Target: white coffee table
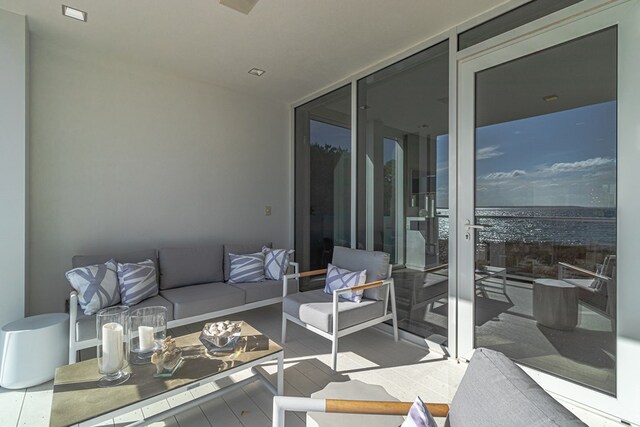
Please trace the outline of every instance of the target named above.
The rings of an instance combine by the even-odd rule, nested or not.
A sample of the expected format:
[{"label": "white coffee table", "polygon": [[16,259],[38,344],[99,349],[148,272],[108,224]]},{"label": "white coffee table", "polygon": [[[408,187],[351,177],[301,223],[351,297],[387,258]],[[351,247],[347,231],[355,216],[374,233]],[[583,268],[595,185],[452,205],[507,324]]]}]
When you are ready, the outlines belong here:
[{"label": "white coffee table", "polygon": [[[282,348],[252,327],[244,321],[240,338],[234,353],[219,356],[208,352],[199,341],[200,332],[176,337],[176,345],[183,350],[184,365],[171,378],[154,378],[155,367],[151,364],[143,365],[129,365],[132,375],[128,381],[120,385],[104,388],[98,387],[97,382],[101,376],[98,372],[96,358],[58,368],[55,376],[50,423],[50,427],[58,427],[71,425],[90,426],[133,411],[192,389],[230,376],[241,371],[251,369],[254,376],[238,382],[145,419],[145,423],[162,420],[183,411],[194,407],[253,381],[257,378],[263,381],[269,390],[275,394],[282,395],[284,390],[283,363],[284,357]],[[277,383],[275,388],[261,372],[252,368],[273,360],[277,361]]]}]

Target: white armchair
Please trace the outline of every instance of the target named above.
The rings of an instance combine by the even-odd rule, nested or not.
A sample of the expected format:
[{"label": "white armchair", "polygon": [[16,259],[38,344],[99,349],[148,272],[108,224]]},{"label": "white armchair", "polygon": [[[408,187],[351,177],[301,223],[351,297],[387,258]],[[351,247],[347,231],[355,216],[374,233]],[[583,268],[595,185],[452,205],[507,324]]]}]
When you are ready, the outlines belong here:
[{"label": "white armchair", "polygon": [[[293,322],[331,341],[332,345],[332,370],[337,370],[337,352],[339,338],[391,319],[393,325],[394,339],[398,340],[395,292],[388,253],[375,252],[335,247],[332,264],[353,271],[367,270],[367,283],[357,286],[335,290],[331,296],[322,289],[288,295],[288,280],[304,278],[326,274],[326,269],[286,275],[283,279],[283,300],[282,343],[286,342],[287,321]],[[358,303],[341,299],[340,294],[364,290],[363,300]]]}]

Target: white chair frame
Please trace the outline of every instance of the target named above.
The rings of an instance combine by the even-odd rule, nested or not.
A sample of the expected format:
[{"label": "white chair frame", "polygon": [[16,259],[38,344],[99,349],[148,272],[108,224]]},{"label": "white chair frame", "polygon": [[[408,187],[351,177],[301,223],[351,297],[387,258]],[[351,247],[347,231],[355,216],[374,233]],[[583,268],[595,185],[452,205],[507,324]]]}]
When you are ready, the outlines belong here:
[{"label": "white chair frame", "polygon": [[[391,275],[391,265],[388,272],[387,279],[347,288],[338,289],[333,292],[333,318],[332,333],[325,332],[314,326],[308,324],[295,317],[288,314],[283,311],[281,340],[283,344],[286,342],[287,320],[295,323],[331,341],[332,343],[332,368],[335,372],[337,368],[338,338],[342,337],[359,331],[391,319],[393,326],[394,341],[398,342],[398,333],[394,281]],[[339,316],[338,305],[340,294],[379,287],[388,285],[387,294],[385,300],[384,315],[350,327],[339,330],[338,325]],[[326,274],[327,269],[291,274],[283,276],[283,299],[287,297],[288,290],[287,285],[288,280],[314,276]],[[391,302],[391,312],[387,314],[389,302]]]}]

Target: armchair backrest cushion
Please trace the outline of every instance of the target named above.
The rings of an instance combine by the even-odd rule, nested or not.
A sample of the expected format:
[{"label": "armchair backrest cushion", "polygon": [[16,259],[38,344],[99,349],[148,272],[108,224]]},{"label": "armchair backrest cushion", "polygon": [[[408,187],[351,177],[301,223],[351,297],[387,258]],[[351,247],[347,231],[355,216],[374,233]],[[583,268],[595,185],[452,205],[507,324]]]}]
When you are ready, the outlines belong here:
[{"label": "armchair backrest cushion", "polygon": [[220,243],[206,246],[198,247],[168,248],[163,248],[159,250],[160,269],[160,289],[163,290],[198,284],[217,282],[223,282],[223,276],[222,263],[223,247]]},{"label": "armchair backrest cushion", "polygon": [[[333,257],[332,264],[340,268],[352,271],[357,271],[366,270],[367,274],[366,282],[368,283],[389,278],[389,271],[390,255],[385,252],[360,250],[336,246],[333,251]],[[381,300],[385,300],[387,288],[383,286],[371,289],[364,290],[364,297],[368,299]]]},{"label": "armchair backrest cushion", "polygon": [[548,394],[519,367],[502,353],[480,347],[475,352],[451,404],[448,423],[451,427],[472,426],[510,426],[514,427],[547,426],[587,426],[583,422]]}]

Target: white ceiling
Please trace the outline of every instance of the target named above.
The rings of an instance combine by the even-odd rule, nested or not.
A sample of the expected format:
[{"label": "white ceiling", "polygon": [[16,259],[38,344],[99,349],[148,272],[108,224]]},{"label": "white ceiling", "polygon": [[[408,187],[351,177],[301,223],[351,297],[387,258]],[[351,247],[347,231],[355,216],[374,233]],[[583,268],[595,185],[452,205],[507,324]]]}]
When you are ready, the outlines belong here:
[{"label": "white ceiling", "polygon": [[[54,0],[0,0],[0,8],[27,15],[32,37],[40,38],[78,50],[88,49],[102,55],[112,55],[120,59],[137,61],[188,77],[263,97],[292,102],[344,78],[504,2],[504,0],[260,0],[248,16],[218,4],[217,0],[64,0],[65,4],[88,12],[88,22],[84,23],[63,17],[61,13],[61,3]],[[246,73],[253,67],[265,69],[267,73],[259,78]]]}]

